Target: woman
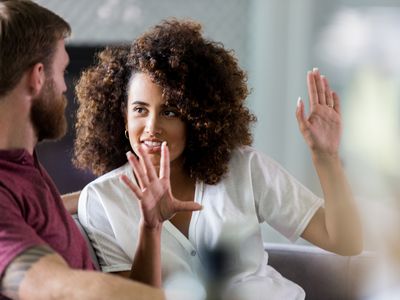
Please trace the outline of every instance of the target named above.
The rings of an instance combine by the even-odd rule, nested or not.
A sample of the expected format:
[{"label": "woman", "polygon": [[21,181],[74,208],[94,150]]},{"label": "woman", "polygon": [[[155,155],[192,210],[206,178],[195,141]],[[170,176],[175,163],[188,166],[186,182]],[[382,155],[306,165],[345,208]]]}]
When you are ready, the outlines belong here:
[{"label": "woman", "polygon": [[[296,114],[301,132],[310,148],[314,165],[319,177],[324,195],[324,201],[315,196],[272,160],[250,147],[252,140],[250,129],[256,118],[246,107],[244,102],[248,94],[245,75],[233,55],[220,44],[203,38],[200,24],[188,21],[169,20],[162,22],[135,40],[131,48],[109,49],[100,54],[98,63],[83,74],[77,87],[79,105],[75,151],[76,165],[90,169],[101,176],[83,189],[79,204],[79,216],[95,246],[103,271],[116,273],[152,284],[168,287],[178,284],[177,275],[192,276],[210,287],[213,283],[209,279],[218,272],[226,279],[224,291],[226,299],[255,299],[268,295],[268,299],[304,299],[304,292],[300,287],[285,279],[268,265],[258,224],[265,221],[292,241],[302,237],[314,244],[327,250],[346,255],[360,253],[362,246],[361,227],[357,211],[338,156],[341,125],[339,98],[331,90],[326,79],[316,69],[306,75],[310,100],[310,115],[305,117],[303,101],[299,100]],[[230,249],[223,270],[213,271],[210,261],[217,250],[227,245]],[[147,264],[154,264],[155,260],[162,265],[162,276],[148,278],[141,272]],[[161,263],[158,252],[161,246]]]}]

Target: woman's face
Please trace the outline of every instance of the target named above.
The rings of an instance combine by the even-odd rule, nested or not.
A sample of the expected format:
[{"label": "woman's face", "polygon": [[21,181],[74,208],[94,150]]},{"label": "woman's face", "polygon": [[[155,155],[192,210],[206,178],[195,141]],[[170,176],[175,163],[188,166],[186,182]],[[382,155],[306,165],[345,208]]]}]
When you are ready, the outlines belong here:
[{"label": "woman's face", "polygon": [[186,126],[180,118],[176,107],[165,106],[165,101],[162,96],[162,92],[161,87],[153,83],[148,75],[141,73],[136,73],[131,81],[128,92],[127,117],[127,128],[132,149],[137,153],[137,147],[141,147],[149,155],[154,166],[159,167],[160,157],[161,143],[166,140],[170,153],[170,157],[171,167],[182,162],[182,154],[185,148],[186,142]]}]

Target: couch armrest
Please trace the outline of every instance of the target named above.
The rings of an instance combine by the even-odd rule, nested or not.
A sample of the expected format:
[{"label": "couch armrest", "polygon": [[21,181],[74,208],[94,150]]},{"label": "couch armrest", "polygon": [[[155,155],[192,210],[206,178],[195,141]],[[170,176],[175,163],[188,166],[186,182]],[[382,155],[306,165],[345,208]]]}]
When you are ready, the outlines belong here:
[{"label": "couch armrest", "polygon": [[360,255],[347,257],[334,254],[312,246],[305,246],[286,244],[273,244],[267,243],[263,245],[269,256],[269,264],[273,267],[285,277],[300,285],[306,291],[306,299],[338,299],[342,300],[351,299],[359,299],[366,274],[371,271],[376,260],[376,256],[370,252],[365,252]]},{"label": "couch armrest", "polygon": [[76,214],[72,215],[72,216],[75,222],[81,233],[87,244],[91,258],[92,258],[93,262],[98,270],[100,270],[99,262],[98,261],[94,248],[93,248],[86,232],[81,224],[80,224],[78,216]]}]

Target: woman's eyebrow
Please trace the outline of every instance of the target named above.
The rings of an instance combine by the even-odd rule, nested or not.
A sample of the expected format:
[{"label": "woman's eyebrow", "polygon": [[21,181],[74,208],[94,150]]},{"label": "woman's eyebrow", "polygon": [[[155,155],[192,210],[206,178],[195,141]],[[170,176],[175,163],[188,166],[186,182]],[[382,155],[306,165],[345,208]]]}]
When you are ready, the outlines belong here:
[{"label": "woman's eyebrow", "polygon": [[137,104],[145,106],[149,106],[149,104],[145,102],[138,100],[133,100],[129,103],[131,103],[131,105]]}]

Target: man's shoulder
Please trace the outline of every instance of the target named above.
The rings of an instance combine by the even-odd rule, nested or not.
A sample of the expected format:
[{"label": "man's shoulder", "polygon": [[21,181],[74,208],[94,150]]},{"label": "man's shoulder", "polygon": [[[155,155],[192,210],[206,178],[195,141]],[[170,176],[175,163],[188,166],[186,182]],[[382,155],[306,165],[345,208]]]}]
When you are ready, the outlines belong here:
[{"label": "man's shoulder", "polygon": [[15,172],[9,171],[11,170],[1,168],[1,163],[0,165],[0,199],[2,206],[7,205],[17,205],[15,204],[22,205],[20,203],[23,199],[25,194],[30,194],[26,192],[27,190],[27,185],[31,185],[33,189],[33,184],[23,176]]}]

